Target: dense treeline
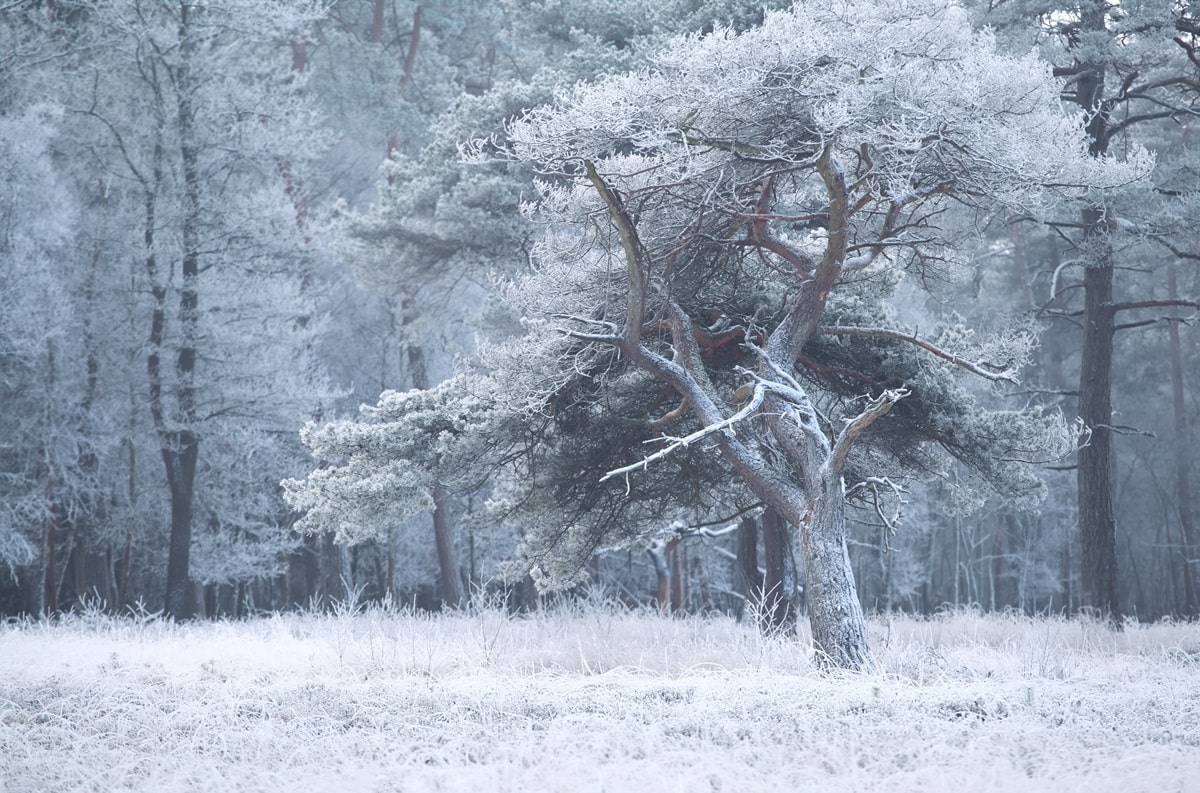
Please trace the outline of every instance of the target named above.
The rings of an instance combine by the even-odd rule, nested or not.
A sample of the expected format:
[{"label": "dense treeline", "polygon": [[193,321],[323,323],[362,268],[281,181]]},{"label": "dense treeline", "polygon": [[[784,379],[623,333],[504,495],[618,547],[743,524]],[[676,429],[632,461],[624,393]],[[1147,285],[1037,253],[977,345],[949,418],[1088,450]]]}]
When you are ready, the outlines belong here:
[{"label": "dense treeline", "polygon": [[[434,609],[488,595],[533,608],[539,586],[567,596],[581,582],[619,601],[685,611],[747,611],[774,630],[807,609],[805,560],[794,525],[812,519],[782,510],[705,436],[636,471],[655,439],[684,437],[774,400],[770,335],[785,321],[776,296],[803,292],[782,273],[836,237],[830,158],[841,153],[862,220],[831,283],[834,296],[816,321],[780,376],[806,392],[847,494],[845,522],[853,584],[865,609],[928,613],[947,604],[1145,618],[1200,616],[1193,432],[1200,411],[1198,142],[1200,23],[1190,4],[1014,1],[933,12],[925,2],[848,2],[833,21],[802,5],[793,12],[828,25],[801,77],[772,72],[758,94],[703,69],[743,58],[752,73],[790,17],[761,0],[601,0],[210,2],[12,0],[0,4],[0,612],[49,615],[93,600],[109,610],[164,609],[173,616],[235,616],[367,597]],[[603,282],[613,263],[647,266],[672,297],[646,279],[638,333],[655,356],[683,358],[686,335],[725,413],[696,411],[679,381],[659,381],[629,365],[627,283]],[[1056,127],[1009,97],[1002,113],[982,59],[997,58],[1033,97],[1050,85]],[[913,75],[918,44],[958,54],[957,82]],[[758,453],[799,483],[807,470],[782,434],[762,434]],[[791,105],[768,91],[778,84],[828,85],[839,105]],[[878,42],[853,78],[835,68],[868,32]],[[646,176],[683,150],[696,160],[652,184]],[[724,102],[736,88],[755,100],[756,116]],[[842,424],[863,440],[837,457]],[[893,80],[883,98],[864,98],[871,79]],[[683,273],[669,282],[653,268],[667,259]],[[670,336],[676,308],[694,331]]]}]

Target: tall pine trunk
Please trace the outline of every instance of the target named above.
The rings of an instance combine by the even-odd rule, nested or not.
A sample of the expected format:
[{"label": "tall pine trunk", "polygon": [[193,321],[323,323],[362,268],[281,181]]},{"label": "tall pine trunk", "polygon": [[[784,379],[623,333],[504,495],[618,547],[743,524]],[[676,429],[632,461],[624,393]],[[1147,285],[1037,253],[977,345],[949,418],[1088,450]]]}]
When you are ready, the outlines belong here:
[{"label": "tall pine trunk", "polygon": [[[1114,328],[1114,312],[1112,307],[1114,267],[1106,256],[1102,261],[1089,265],[1084,274],[1085,299],[1082,356],[1080,365],[1079,415],[1092,432],[1089,443],[1079,451],[1077,473],[1080,531],[1082,550],[1081,565],[1084,604],[1115,624],[1120,622],[1121,614],[1117,591],[1116,525],[1112,501],[1112,456],[1111,405]],[[1087,210],[1083,219],[1093,227],[1100,219],[1097,210]]]},{"label": "tall pine trunk", "polygon": [[760,627],[767,633],[791,632],[794,628],[795,616],[791,595],[788,589],[787,574],[787,559],[790,547],[789,529],[787,523],[777,510],[768,506],[761,518],[763,536],[765,576],[763,580],[760,610]]},{"label": "tall pine trunk", "polygon": [[178,422],[184,428],[160,434],[161,448],[171,498],[171,521],[166,583],[166,614],[176,618],[191,617],[192,590],[189,570],[195,479],[199,454],[199,438],[194,429],[197,420],[196,385],[194,380],[198,331],[198,302],[200,195],[199,153],[195,135],[195,113],[190,65],[194,44],[189,26],[190,4],[180,3],[180,61],[173,74],[178,116],[180,158],[184,183],[184,209],[181,231],[182,252],[179,314],[180,338],[176,360]]},{"label": "tall pine trunk", "polygon": [[[450,608],[460,608],[466,603],[467,597],[462,581],[455,549],[453,528],[449,514],[446,489],[439,481],[433,487],[434,510],[432,516],[432,523],[435,545],[442,582],[443,605]],[[413,386],[419,389],[428,389],[431,384],[423,348],[409,339],[405,342],[410,379]],[[415,309],[415,301],[411,296],[402,300],[401,313],[401,325],[410,329]]]},{"label": "tall pine trunk", "polygon": [[[1081,212],[1085,246],[1091,250],[1084,277],[1083,339],[1078,402],[1080,417],[1093,432],[1089,444],[1079,451],[1077,475],[1083,604],[1118,626],[1122,623],[1117,588],[1116,526],[1113,506],[1111,404],[1115,325],[1113,302],[1114,262],[1103,207],[1090,207]],[[1088,115],[1087,130],[1092,139],[1089,151],[1095,158],[1106,155],[1109,143],[1105,99],[1106,63],[1092,61],[1079,66],[1074,100]],[[1106,33],[1107,4],[1102,0],[1092,0],[1082,8],[1082,26],[1087,32]]]},{"label": "tall pine trunk", "polygon": [[[1173,409],[1175,470],[1177,507],[1181,538],[1186,615],[1192,618],[1200,617],[1200,604],[1197,593],[1196,580],[1198,560],[1194,558],[1196,542],[1195,535],[1190,456],[1193,452],[1191,428],[1187,420],[1184,390],[1184,368],[1178,307],[1172,307],[1168,333]],[[1175,301],[1179,298],[1176,268],[1173,264],[1168,271],[1168,298]]]}]

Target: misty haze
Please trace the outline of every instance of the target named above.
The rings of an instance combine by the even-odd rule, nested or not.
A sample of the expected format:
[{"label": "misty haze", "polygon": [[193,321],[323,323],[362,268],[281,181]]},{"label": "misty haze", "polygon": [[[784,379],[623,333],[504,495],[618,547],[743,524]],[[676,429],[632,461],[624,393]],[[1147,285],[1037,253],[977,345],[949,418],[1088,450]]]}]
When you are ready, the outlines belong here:
[{"label": "misty haze", "polygon": [[0,0],[0,789],[105,791],[454,790],[1186,791],[1200,784],[1200,552],[1196,532],[1200,277],[1200,15],[1193,3],[885,0],[210,0]]}]

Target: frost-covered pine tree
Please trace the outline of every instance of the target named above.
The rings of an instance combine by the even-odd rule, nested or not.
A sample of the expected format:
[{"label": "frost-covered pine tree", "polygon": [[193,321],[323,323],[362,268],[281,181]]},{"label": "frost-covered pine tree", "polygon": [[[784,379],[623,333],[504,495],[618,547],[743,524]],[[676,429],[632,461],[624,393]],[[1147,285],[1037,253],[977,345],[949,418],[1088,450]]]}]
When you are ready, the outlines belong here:
[{"label": "frost-covered pine tree", "polygon": [[[1057,87],[1043,62],[999,56],[989,35],[973,32],[964,14],[936,3],[890,0],[881,3],[801,4],[740,35],[727,30],[675,40],[648,69],[579,86],[508,127],[506,154],[543,173],[540,200],[528,210],[543,229],[528,270],[501,291],[521,330],[484,352],[485,378],[463,378],[432,396],[407,395],[397,415],[329,448],[340,464],[291,485],[294,504],[318,510],[332,499],[352,506],[356,487],[385,502],[392,483],[420,490],[423,481],[381,482],[370,462],[391,454],[399,472],[483,459],[511,472],[497,492],[510,504],[530,506],[524,553],[550,583],[572,571],[555,563],[555,551],[578,566],[577,551],[628,538],[620,524],[641,521],[717,489],[746,493],[779,512],[798,532],[817,657],[835,667],[857,669],[873,663],[844,542],[846,499],[882,497],[901,474],[935,470],[945,454],[968,463],[981,479],[1008,495],[1036,492],[1037,481],[1022,464],[1070,447],[1070,432],[1052,416],[979,410],[958,378],[968,375],[992,383],[1011,381],[1032,340],[1022,332],[977,340],[968,328],[948,327],[921,334],[892,320],[886,301],[901,278],[932,279],[959,265],[960,224],[1000,207],[1040,216],[1058,203],[1139,178],[1146,161],[1122,165],[1090,157],[1080,124],[1060,112]],[[405,414],[427,409],[436,398],[439,418],[422,428]]]},{"label": "frost-covered pine tree", "polygon": [[[554,373],[635,370],[674,391],[679,408],[656,417],[663,435],[659,451],[608,472],[609,477],[630,477],[681,447],[710,441],[751,491],[798,527],[815,644],[834,666],[856,668],[871,663],[843,538],[847,492],[877,486],[888,467],[872,458],[884,451],[903,464],[914,439],[925,436],[968,462],[996,487],[1021,489],[1010,461],[1037,458],[1048,430],[1029,416],[974,412],[965,392],[949,383],[949,366],[995,381],[1010,379],[1023,354],[1020,335],[979,345],[961,328],[927,339],[890,323],[883,302],[900,275],[922,276],[956,263],[951,210],[985,213],[997,205],[1041,217],[1057,200],[1134,180],[1149,162],[1120,165],[1089,157],[1081,125],[1063,114],[1046,64],[998,55],[990,36],[972,31],[964,13],[921,1],[798,6],[740,37],[722,33],[682,41],[649,72],[578,87],[555,107],[536,110],[509,130],[513,153],[548,175],[538,215],[548,225],[531,273],[512,293],[542,326],[514,344],[536,349]],[[726,345],[738,346],[730,357],[715,353]],[[673,424],[674,414],[700,425]]]}]

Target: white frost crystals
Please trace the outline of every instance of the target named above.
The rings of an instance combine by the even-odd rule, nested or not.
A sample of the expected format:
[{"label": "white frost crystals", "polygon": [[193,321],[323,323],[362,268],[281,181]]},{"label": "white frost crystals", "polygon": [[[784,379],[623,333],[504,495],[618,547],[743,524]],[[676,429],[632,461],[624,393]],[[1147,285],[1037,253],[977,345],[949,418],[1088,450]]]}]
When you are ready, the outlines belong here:
[{"label": "white frost crystals", "polygon": [[[885,0],[881,2],[798,3],[790,12],[769,12],[763,26],[737,36],[728,31],[682,39],[655,58],[656,70],[579,85],[562,96],[558,107],[537,109],[509,128],[508,138],[517,157],[540,163],[571,163],[606,149],[654,157],[670,170],[658,177],[684,179],[706,165],[705,152],[718,145],[744,158],[794,163],[815,158],[822,144],[831,144],[850,156],[869,145],[877,191],[899,202],[912,201],[914,189],[948,186],[963,194],[1000,200],[1014,209],[1040,214],[1047,204],[1088,191],[1121,186],[1147,176],[1154,159],[1143,149],[1135,149],[1124,162],[1089,157],[1082,119],[1061,109],[1058,82],[1051,78],[1049,65],[1032,55],[1020,59],[999,55],[990,33],[972,31],[964,11],[926,0]],[[645,161],[609,157],[605,174],[627,178],[645,172]]]}]

